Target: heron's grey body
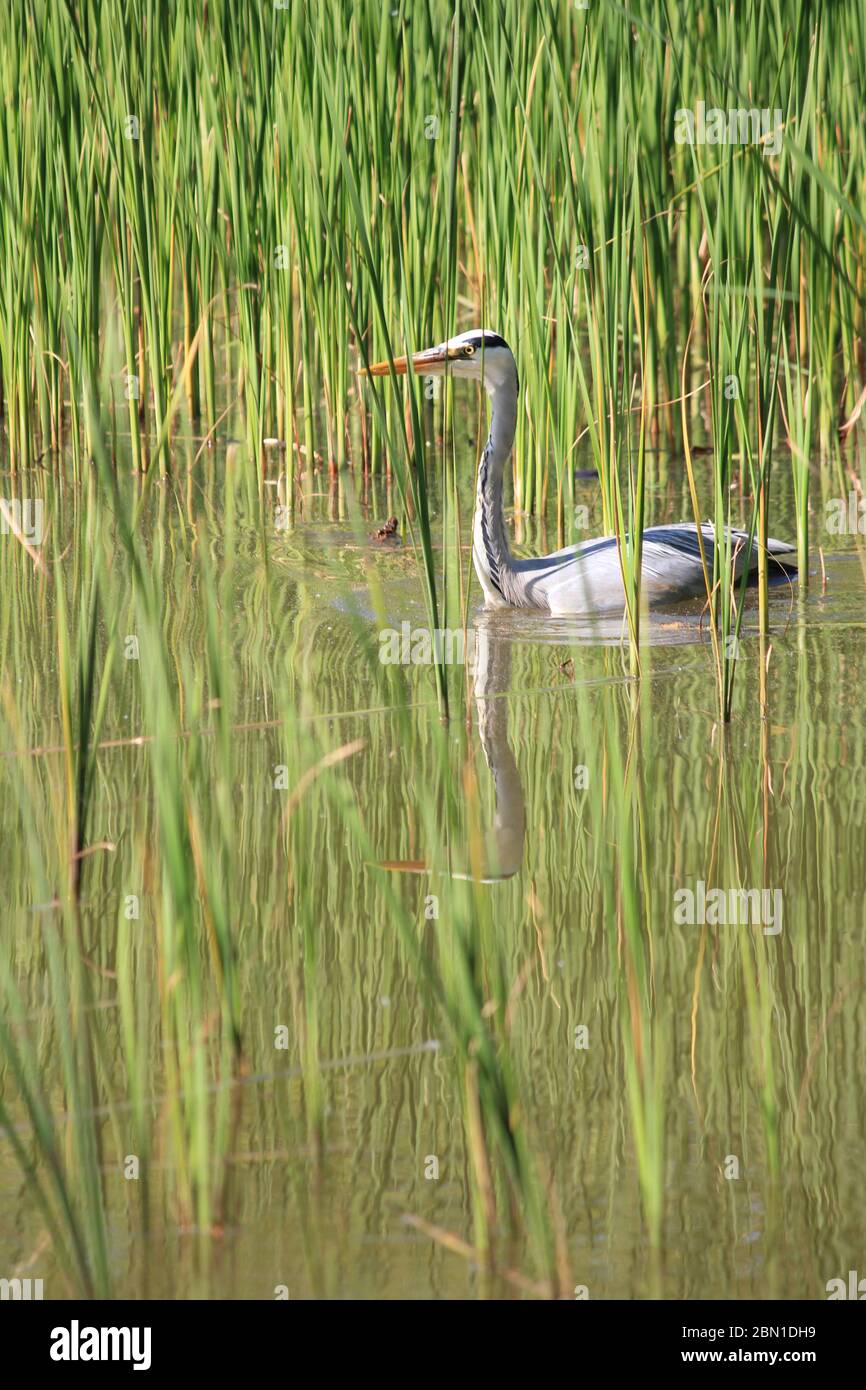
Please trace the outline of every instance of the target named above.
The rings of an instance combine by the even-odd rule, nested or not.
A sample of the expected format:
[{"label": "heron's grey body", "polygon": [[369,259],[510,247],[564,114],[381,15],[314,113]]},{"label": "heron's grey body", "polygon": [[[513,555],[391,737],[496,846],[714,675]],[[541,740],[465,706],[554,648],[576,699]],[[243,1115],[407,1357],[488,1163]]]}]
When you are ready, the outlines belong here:
[{"label": "heron's grey body", "polygon": [[[476,527],[475,565],[488,607],[515,607],[540,609],[555,615],[588,615],[622,610],[626,604],[618,542],[613,536],[589,540],[542,557],[503,563],[503,557],[486,548],[480,526]],[[641,592],[646,602],[652,606],[707,594],[696,527],[692,522],[673,525],[648,528],[643,533],[641,564]],[[736,574],[740,576],[751,552],[750,570],[757,566],[757,548],[753,542],[750,553],[748,532],[731,529]],[[712,524],[701,527],[708,572],[712,574],[715,537]],[[768,546],[771,556],[789,556],[790,548],[786,543],[771,539]]]},{"label": "heron's grey body", "polygon": [[[515,436],[519,382],[514,357],[505,340],[488,330],[471,330],[413,357],[414,370],[424,375],[449,373],[482,381],[491,401],[490,433],[479,462],[473,538],[473,561],[488,607],[539,609],[556,615],[621,612],[626,605],[619,545],[614,535],[590,540],[540,558],[514,559],[509,548],[503,512],[503,479]],[[641,593],[650,605],[669,603],[707,593],[696,525],[692,522],[651,528],[643,531],[641,557]],[[758,569],[758,544],[743,531],[729,531],[737,575]],[[795,564],[790,544],[770,538],[767,554],[780,571]],[[712,574],[715,538],[712,525],[701,526],[708,572]],[[370,370],[383,376],[389,366],[383,363]],[[406,359],[399,359],[398,371],[406,371]]]}]

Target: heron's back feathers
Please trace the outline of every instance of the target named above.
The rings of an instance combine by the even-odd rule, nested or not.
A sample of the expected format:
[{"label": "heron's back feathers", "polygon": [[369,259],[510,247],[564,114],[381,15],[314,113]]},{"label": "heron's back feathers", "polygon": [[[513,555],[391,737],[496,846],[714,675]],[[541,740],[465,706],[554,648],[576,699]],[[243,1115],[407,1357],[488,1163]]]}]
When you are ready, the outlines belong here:
[{"label": "heron's back feathers", "polygon": [[[515,561],[510,601],[526,607],[537,607],[556,614],[583,614],[607,612],[624,607],[625,600],[617,538],[609,536],[586,541],[541,558]],[[649,604],[672,602],[706,593],[698,529],[694,522],[650,528],[642,532],[642,593]],[[747,566],[750,573],[758,569],[758,543],[754,538],[750,546],[748,532],[732,529],[726,533],[738,578]],[[784,575],[796,572],[791,545],[773,538],[767,540],[771,565]],[[700,527],[708,572],[712,575],[716,540],[714,527],[707,523]]]}]

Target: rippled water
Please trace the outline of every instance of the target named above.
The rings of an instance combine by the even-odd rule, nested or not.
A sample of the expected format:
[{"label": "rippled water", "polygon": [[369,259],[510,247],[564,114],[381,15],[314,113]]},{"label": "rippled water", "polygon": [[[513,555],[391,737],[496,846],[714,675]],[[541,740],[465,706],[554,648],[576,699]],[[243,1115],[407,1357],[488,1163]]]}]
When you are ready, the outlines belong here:
[{"label": "rippled water", "polygon": [[[739,660],[735,719],[726,731],[718,724],[711,650],[699,603],[648,616],[641,681],[633,679],[615,620],[599,625],[522,613],[478,619],[477,588],[468,604],[480,651],[474,691],[452,670],[453,754],[445,773],[435,753],[436,693],[430,668],[408,669],[409,713],[394,712],[377,666],[362,654],[381,623],[423,625],[424,609],[412,549],[366,540],[396,504],[375,486],[366,496],[360,536],[335,495],[308,498],[289,531],[276,532],[251,498],[238,497],[231,610],[225,613],[235,660],[233,706],[235,900],[245,1067],[226,1117],[218,1219],[204,1235],[177,1201],[161,1019],[159,962],[150,895],[158,893],[154,791],[140,690],[121,670],[111,687],[93,795],[89,840],[115,846],[88,859],[82,883],[82,937],[96,995],[100,1112],[96,1119],[115,1295],[267,1297],[280,1285],[293,1297],[467,1297],[484,1289],[476,1263],[430,1234],[433,1229],[473,1241],[471,1178],[453,1050],[393,929],[389,894],[416,919],[423,950],[440,927],[424,905],[450,879],[483,865],[488,909],[514,992],[510,1039],[534,1151],[554,1182],[569,1276],[596,1297],[823,1297],[826,1280],[862,1265],[866,1245],[861,1185],[866,1119],[863,1079],[866,780],[864,573],[852,542],[825,540],[825,583],[816,560],[809,592],[772,589],[768,721],[760,720],[755,609],[750,604]],[[41,936],[55,909],[37,897],[12,769],[25,767],[49,863],[50,808],[64,775],[54,599],[36,573],[4,554],[4,574],[17,585],[1,639],[7,685],[28,723],[5,727],[0,779],[6,946],[64,1147],[70,1108]],[[625,1068],[622,995],[617,986],[622,930],[604,886],[623,852],[604,816],[610,776],[603,735],[612,728],[639,778],[634,831],[642,846],[643,919],[649,945],[652,1043],[658,1067],[651,1101],[663,1136],[663,1238],[657,1259],[650,1254]],[[201,662],[203,627],[196,513],[218,518],[226,502],[217,457],[191,498],[166,486],[148,505],[145,522],[160,545],[166,595],[164,637],[178,669]],[[281,698],[293,700],[328,748],[359,742],[345,769],[373,853],[364,854],[336,802],[316,789],[304,804],[307,863],[292,863],[271,771],[281,760]],[[47,1297],[69,1294],[32,1190],[22,1177],[9,1136],[0,1134],[0,1269],[44,1276]],[[136,1143],[118,1008],[118,937],[129,929],[139,1045],[147,1059],[150,1207],[145,1223],[120,1168]],[[702,880],[782,891],[782,930],[675,922],[675,893]],[[74,550],[87,543],[84,501],[69,489],[52,497],[53,512]],[[680,479],[653,494],[652,522],[688,516]],[[29,1145],[30,1123],[7,1065],[1,1086],[17,1135]],[[481,841],[463,804],[468,767],[480,788]],[[789,501],[779,486],[773,531],[793,537]],[[141,919],[123,924],[117,906],[129,892],[141,895]],[[559,540],[535,524],[520,538],[528,550]],[[214,1054],[212,1093],[227,1089]],[[286,1026],[289,1046],[275,1050],[274,1028]],[[579,483],[599,523],[592,482]],[[309,1048],[315,1010],[315,1088]]]}]

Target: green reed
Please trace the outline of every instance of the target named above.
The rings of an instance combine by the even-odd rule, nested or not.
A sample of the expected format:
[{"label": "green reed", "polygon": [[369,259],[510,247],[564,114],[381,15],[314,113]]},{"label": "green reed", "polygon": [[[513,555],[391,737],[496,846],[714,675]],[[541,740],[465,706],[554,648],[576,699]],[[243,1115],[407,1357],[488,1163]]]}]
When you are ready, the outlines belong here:
[{"label": "green reed", "polygon": [[[425,1265],[448,1291],[560,1293],[581,1282],[608,1294],[730,1288],[793,1291],[785,1240],[812,1247],[840,1126],[861,1135],[864,1108],[843,1079],[856,1064],[859,861],[827,849],[863,829],[855,788],[866,758],[860,727],[816,717],[860,684],[859,647],[837,647],[819,626],[775,638],[772,721],[739,721],[737,753],[719,737],[700,647],[657,648],[638,700],[615,648],[572,647],[574,679],[561,669],[568,649],[518,642],[498,697],[526,804],[527,830],[519,875],[498,884],[468,883],[453,874],[484,870],[496,788],[475,732],[440,724],[432,671],[380,665],[373,625],[331,605],[365,573],[371,549],[349,544],[324,557],[302,526],[245,556],[242,538],[274,524],[245,489],[241,456],[190,490],[135,483],[98,463],[91,496],[46,483],[68,633],[62,689],[45,678],[59,639],[54,593],[21,546],[3,538],[3,617],[5,819],[14,905],[3,956],[3,1164],[20,1164],[27,1241],[49,1233],[52,1288],[84,1291],[237,1290],[219,1253],[222,1227],[256,1230],[256,1261],[244,1261],[243,1288],[269,1298],[285,1266],[291,1287],[336,1296],[354,1274],[392,1290],[401,1276],[362,1242],[413,1224]],[[783,934],[672,924],[673,887],[702,878],[709,884],[784,886]],[[816,1284],[843,1259],[857,1184],[843,1173],[831,1188],[840,1211],[801,1275]],[[386,589],[412,566],[411,553],[376,552],[374,579]],[[743,1271],[742,1240],[757,1224],[767,1244],[766,1276]],[[128,1265],[105,1267],[106,1231],[133,1241]],[[737,678],[744,703],[758,699],[757,665],[744,661]],[[611,1268],[596,1263],[600,1212],[613,1250]],[[127,1156],[138,1156],[147,1187],[122,1177]],[[445,1183],[423,1180],[427,1155],[438,1154]],[[719,1177],[730,1153],[742,1162],[741,1183]],[[574,1026],[589,1026],[588,1050],[574,1049]],[[667,806],[677,806],[677,834],[664,833]],[[574,762],[587,765],[588,786],[574,787]],[[80,867],[77,911],[69,887],[75,861]],[[139,662],[125,657],[129,635],[139,637]],[[140,919],[125,913],[130,894],[140,897]]]},{"label": "green reed", "polygon": [[[126,17],[110,6],[55,7],[34,1],[6,22],[6,85],[23,99],[5,126],[1,168],[9,265],[31,264],[35,274],[9,282],[4,394],[37,408],[50,434],[81,401],[80,389],[61,391],[60,370],[68,355],[59,314],[68,288],[87,353],[115,314],[123,326],[128,372],[140,378],[140,405],[160,428],[178,347],[205,320],[206,345],[188,390],[193,417],[204,392],[209,426],[215,424],[214,379],[219,341],[226,330],[254,445],[283,418],[279,397],[299,420],[324,388],[326,408],[304,448],[339,466],[346,459],[343,420],[358,343],[341,292],[323,257],[326,227],[350,227],[352,196],[341,171],[341,147],[357,150],[356,184],[386,303],[406,295],[425,333],[447,332],[454,302],[475,303],[525,342],[537,418],[522,433],[516,469],[518,505],[535,511],[544,497],[554,414],[542,386],[557,327],[575,350],[591,326],[592,304],[575,296],[551,315],[551,291],[581,263],[581,246],[598,245],[621,172],[632,157],[643,177],[642,207],[655,306],[641,350],[643,391],[653,429],[675,434],[679,418],[663,405],[679,388],[675,330],[689,321],[695,295],[664,272],[672,257],[692,275],[701,207],[688,150],[674,141],[675,110],[745,96],[736,66],[743,51],[740,20],[708,10],[699,44],[683,7],[648,0],[631,14],[544,4],[527,17],[503,0],[487,25],[476,10],[437,5],[420,17],[401,6],[384,16],[372,3],[336,9],[327,19],[311,7],[261,8],[239,17],[227,5],[162,7],[139,0]],[[753,4],[745,49],[748,71],[769,74],[761,103],[781,102],[788,139],[808,141],[810,172],[799,187],[780,181],[761,219],[781,200],[845,275],[826,286],[829,317],[817,331],[839,349],[847,403],[856,398],[858,300],[843,292],[858,282],[862,236],[855,195],[863,180],[863,150],[856,117],[863,26],[837,6],[817,11],[765,1]],[[374,326],[373,303],[351,240],[340,253],[357,298],[362,333]],[[809,116],[799,78],[803,47],[817,38],[817,80],[828,97]],[[701,183],[710,227],[725,207],[722,183],[708,162]],[[754,186],[738,195],[739,213],[760,206]],[[831,109],[842,111],[844,140],[828,125]],[[301,329],[298,348],[286,355],[295,324]],[[316,172],[300,153],[316,151]]]},{"label": "green reed", "polygon": [[[586,539],[574,466],[597,468],[592,524],[620,537],[631,675],[641,670],[640,531],[666,507],[744,529],[763,547],[789,487],[803,580],[821,536],[814,509],[865,475],[858,434],[836,439],[862,393],[865,22],[856,7],[759,0],[738,8],[647,0],[636,7],[457,3],[258,6],[30,1],[0,18],[0,395],[9,493],[45,485],[50,535],[46,566],[4,534],[0,612],[3,735],[17,915],[0,957],[3,1137],[24,1180],[33,1242],[45,1227],[67,1290],[142,1293],[162,1272],[137,1253],[132,1276],[113,1267],[110,1231],[193,1233],[193,1255],[169,1239],[166,1283],[212,1290],[226,1274],[213,1254],[226,1226],[268,1213],[281,1178],[303,1237],[301,1285],[329,1294],[363,1258],[328,1218],[345,1203],[351,1232],[386,1232],[389,1202],[489,1290],[563,1294],[593,1256],[588,1230],[604,1205],[615,1241],[638,1230],[652,1252],[642,1292],[719,1286],[702,1243],[691,1274],[660,1259],[695,1196],[728,1237],[721,1259],[736,1282],[739,1227],[763,1201],[773,1281],[784,1281],[778,1214],[787,1193],[803,1241],[823,1203],[834,1132],[864,1136],[860,1096],[841,1083],[856,1064],[860,1006],[835,973],[859,969],[858,866],[832,853],[831,773],[850,794],[846,829],[863,834],[854,788],[866,756],[860,731],[816,724],[811,702],[859,684],[858,659],[804,634],[795,669],[783,633],[766,676],[774,608],[763,550],[757,664],[737,661],[748,613],[728,543],[706,572],[718,700],[708,715],[700,649],[682,746],[663,734],[683,717],[677,663],[657,651],[638,697],[617,652],[537,648],[514,659],[513,692],[543,691],[536,709],[515,700],[512,755],[532,817],[523,876],[481,884],[497,779],[477,749],[478,718],[465,671],[384,668],[374,642],[397,602],[363,545],[371,511],[398,509],[415,550],[376,553],[387,575],[419,592],[427,626],[465,624],[474,605],[465,525],[475,461],[448,383],[439,404],[358,378],[358,369],[485,321],[509,337],[522,379],[513,479],[515,541],[551,521],[559,544]],[[748,933],[670,932],[672,882],[774,883],[784,867],[798,893],[782,947]],[[781,147],[677,144],[676,111],[697,103],[782,108]],[[387,1052],[392,1109],[363,1081],[357,1129],[341,1077]],[[307,545],[299,518],[349,519],[354,538],[335,557]],[[747,1203],[715,1180],[731,1144],[753,1155]],[[736,693],[768,717],[742,723],[743,757],[734,759],[713,721],[733,721]],[[418,1177],[420,1158],[441,1148],[450,1186],[441,1192]],[[573,742],[590,770],[588,795],[577,794],[566,765]],[[569,1028],[589,1021],[594,1039],[578,1073]],[[826,926],[848,913],[844,940],[812,931],[811,902]],[[656,834],[669,804],[683,808],[681,836]],[[142,1167],[137,1187],[120,1175],[129,1155]],[[839,1053],[821,1040],[841,1013]],[[274,533],[274,496],[292,524]],[[351,610],[362,585],[373,620]]]},{"label": "green reed", "polygon": [[[355,366],[385,352],[396,323],[407,346],[437,339],[482,315],[512,337],[525,387],[513,467],[516,524],[555,497],[559,540],[580,539],[575,521],[574,443],[584,430],[602,482],[604,525],[622,536],[633,662],[639,641],[641,492],[656,470],[647,442],[677,446],[683,419],[675,404],[684,387],[682,345],[707,356],[715,452],[713,519],[722,527],[735,442],[740,482],[755,488],[758,544],[773,531],[769,466],[784,342],[795,342],[802,379],[792,399],[798,476],[797,544],[801,569],[808,568],[808,490],[803,469],[816,440],[826,454],[837,431],[839,391],[849,412],[859,396],[864,219],[858,208],[866,174],[857,92],[862,85],[863,27],[845,8],[753,0],[750,21],[708,8],[696,30],[683,5],[649,0],[627,12],[545,4],[525,15],[503,0],[486,23],[477,5],[436,5],[421,15],[362,6],[262,8],[237,16],[228,5],[162,7],[140,0],[131,8],[32,2],[4,25],[5,86],[19,94],[0,135],[0,191],[5,209],[0,384],[13,467],[69,436],[76,474],[93,450],[82,411],[84,387],[115,340],[123,349],[107,388],[139,469],[171,425],[170,399],[196,341],[195,367],[184,375],[186,413],[212,434],[240,411],[247,455],[265,473],[264,438],[284,440],[293,484],[321,471],[392,469],[396,400],[364,422],[357,448]],[[678,144],[676,113],[699,103],[780,109],[782,146]],[[724,649],[741,624],[730,604],[732,557],[723,547],[708,590]],[[723,402],[721,380],[739,372],[742,405]],[[709,288],[712,321],[688,337]],[[233,382],[227,409],[217,412],[217,381]],[[424,516],[418,516],[426,575],[431,574]],[[450,591],[463,589],[451,565]]]}]

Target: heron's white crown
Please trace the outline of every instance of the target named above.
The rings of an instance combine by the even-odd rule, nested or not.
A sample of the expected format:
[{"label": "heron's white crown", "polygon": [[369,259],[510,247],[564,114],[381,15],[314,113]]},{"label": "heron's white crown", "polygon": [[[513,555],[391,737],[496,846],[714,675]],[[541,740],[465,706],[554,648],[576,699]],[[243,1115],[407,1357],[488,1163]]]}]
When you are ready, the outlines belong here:
[{"label": "heron's white crown", "polygon": [[430,351],[431,358],[435,354],[441,355],[441,370],[455,377],[468,378],[481,381],[491,396],[502,386],[517,387],[517,372],[514,357],[506,341],[498,334],[487,328],[470,329],[451,338]]}]

